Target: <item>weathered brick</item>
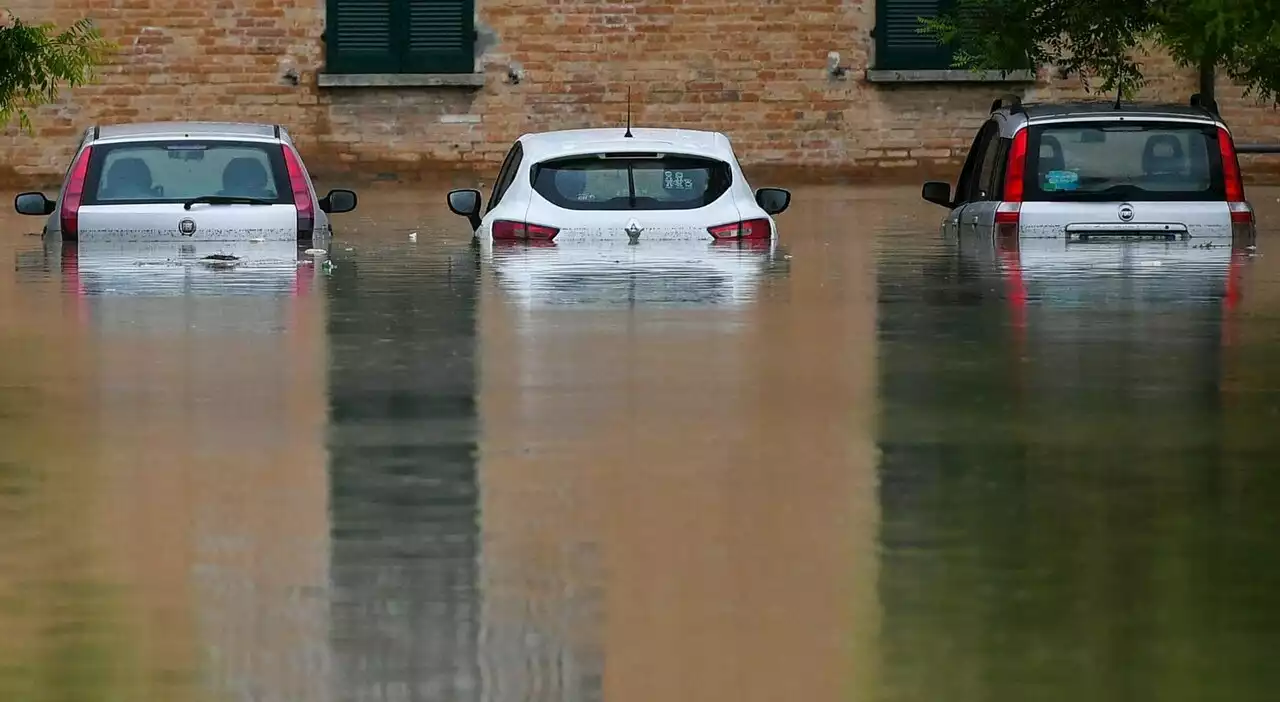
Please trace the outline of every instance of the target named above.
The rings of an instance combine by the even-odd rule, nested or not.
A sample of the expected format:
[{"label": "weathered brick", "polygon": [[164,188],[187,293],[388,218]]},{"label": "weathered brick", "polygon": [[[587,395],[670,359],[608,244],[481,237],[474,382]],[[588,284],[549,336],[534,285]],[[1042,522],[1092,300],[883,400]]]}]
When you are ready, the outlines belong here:
[{"label": "weathered brick", "polygon": [[[636,124],[716,129],[727,133],[747,167],[806,177],[828,172],[850,177],[913,177],[915,173],[958,168],[993,98],[1011,90],[1001,85],[881,86],[860,79],[872,50],[873,4],[843,0],[734,4],[728,0],[622,2],[611,0],[478,0],[479,26],[498,38],[477,60],[489,76],[484,88],[319,89],[315,75],[323,72],[325,3],[287,0],[83,0],[7,0],[18,17],[66,25],[87,11],[122,49],[101,71],[97,84],[63,92],[63,102],[36,110],[34,139],[10,129],[0,133],[0,179],[18,174],[61,175],[79,132],[87,125],[142,119],[211,119],[279,121],[290,128],[317,174],[349,168],[410,171],[444,167],[494,171],[514,137],[535,130],[623,124],[626,89],[631,86]],[[1280,141],[1280,113],[1256,104],[1224,80],[1219,100],[1241,142]],[[1150,80],[1141,97],[1182,102],[1195,88],[1194,75],[1159,56],[1143,58]],[[1082,97],[1079,81],[1051,80],[1023,91],[1024,100]],[[835,50],[853,67],[846,79],[832,79],[825,73],[826,53]],[[1249,157],[1243,165],[1251,174],[1280,167],[1280,157]],[[526,78],[515,86],[505,80],[510,61],[522,63]],[[296,87],[282,79],[288,66],[301,75]],[[461,119],[484,116],[478,124]]]}]

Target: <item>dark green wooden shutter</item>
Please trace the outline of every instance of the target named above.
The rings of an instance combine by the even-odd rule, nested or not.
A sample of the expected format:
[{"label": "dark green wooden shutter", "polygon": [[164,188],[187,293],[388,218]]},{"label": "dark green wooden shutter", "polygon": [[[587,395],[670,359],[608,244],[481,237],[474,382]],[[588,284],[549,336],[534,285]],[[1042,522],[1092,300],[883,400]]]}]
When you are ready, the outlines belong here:
[{"label": "dark green wooden shutter", "polygon": [[919,33],[921,17],[934,17],[953,8],[953,0],[876,0],[876,45],[875,68],[879,70],[946,70],[952,68],[952,51],[949,47],[939,44],[929,37]]},{"label": "dark green wooden shutter", "polygon": [[403,0],[327,0],[326,55],[326,73],[399,73],[399,58],[395,35],[394,6]]},{"label": "dark green wooden shutter", "polygon": [[398,0],[403,6],[404,20],[398,23],[402,30],[402,71],[409,73],[471,73],[474,69],[474,0]]}]

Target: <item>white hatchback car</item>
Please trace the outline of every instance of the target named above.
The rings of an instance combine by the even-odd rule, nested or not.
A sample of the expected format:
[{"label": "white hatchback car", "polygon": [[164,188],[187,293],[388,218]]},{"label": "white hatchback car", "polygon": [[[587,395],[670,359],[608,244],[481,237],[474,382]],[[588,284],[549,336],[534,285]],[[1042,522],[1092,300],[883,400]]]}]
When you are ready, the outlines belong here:
[{"label": "white hatchback car", "polygon": [[20,193],[15,199],[15,210],[20,214],[46,217],[45,236],[65,242],[92,241],[135,242],[247,241],[251,240],[308,242],[331,233],[328,214],[348,212],[357,207],[356,193],[338,188],[319,199],[307,170],[287,131],[281,125],[202,122],[160,122],[92,127],[85,131],[56,199],[50,200],[41,192]]},{"label": "white hatchback car", "polygon": [[481,193],[474,189],[453,190],[447,197],[450,211],[467,218],[480,242],[507,241],[572,241],[637,243],[658,240],[747,241],[775,240],[778,232],[773,216],[787,209],[792,195],[782,188],[751,189],[726,135],[716,132],[660,128],[574,129],[521,136],[511,147],[497,175],[488,204],[482,211]]}]

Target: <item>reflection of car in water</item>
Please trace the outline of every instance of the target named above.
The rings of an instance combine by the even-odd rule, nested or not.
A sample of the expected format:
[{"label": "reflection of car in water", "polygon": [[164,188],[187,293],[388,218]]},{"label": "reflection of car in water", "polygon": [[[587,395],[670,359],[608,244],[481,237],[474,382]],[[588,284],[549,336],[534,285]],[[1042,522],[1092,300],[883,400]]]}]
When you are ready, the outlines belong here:
[{"label": "reflection of car in water", "polygon": [[563,305],[598,307],[673,305],[680,306],[727,305],[741,304],[753,299],[766,276],[779,271],[784,262],[774,242],[764,241],[755,246],[742,243],[723,244],[694,241],[654,241],[629,244],[624,241],[555,245],[496,244],[486,253],[499,285],[513,302],[532,307]]},{"label": "reflection of car in water", "polygon": [[1070,432],[1092,422],[1100,423],[1093,436],[1158,423],[1167,428],[1181,427],[1185,437],[1200,429],[1206,403],[1216,403],[1241,295],[1241,281],[1252,255],[1247,249],[1224,244],[1206,246],[1186,241],[1145,241],[1072,244],[1063,240],[963,237],[957,242],[962,266],[987,295],[999,298],[1010,344],[1005,348],[1007,373],[1016,383],[1025,422],[1043,414],[1046,428],[1067,406],[1090,407],[1089,413],[1074,413],[1073,426],[1047,431],[1058,440],[1069,440]]},{"label": "reflection of car in water", "polygon": [[60,249],[61,270],[73,293],[88,296],[132,296],[165,297],[193,294],[204,296],[287,296],[304,292],[322,258],[313,258],[301,252],[293,241],[269,241],[265,242],[210,242],[134,244],[110,243],[52,244]]}]

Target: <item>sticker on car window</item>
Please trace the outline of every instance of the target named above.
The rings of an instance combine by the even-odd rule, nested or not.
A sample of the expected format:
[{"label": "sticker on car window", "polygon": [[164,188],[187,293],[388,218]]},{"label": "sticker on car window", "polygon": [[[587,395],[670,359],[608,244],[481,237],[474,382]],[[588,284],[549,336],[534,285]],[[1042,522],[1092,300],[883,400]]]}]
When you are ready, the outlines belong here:
[{"label": "sticker on car window", "polygon": [[692,190],[694,187],[694,181],[686,176],[684,172],[665,170],[663,173],[663,188],[667,190]]},{"label": "sticker on car window", "polygon": [[1048,191],[1071,191],[1076,190],[1079,186],[1079,177],[1077,173],[1073,171],[1061,170],[1052,170],[1045,174],[1044,179],[1043,190]]}]

